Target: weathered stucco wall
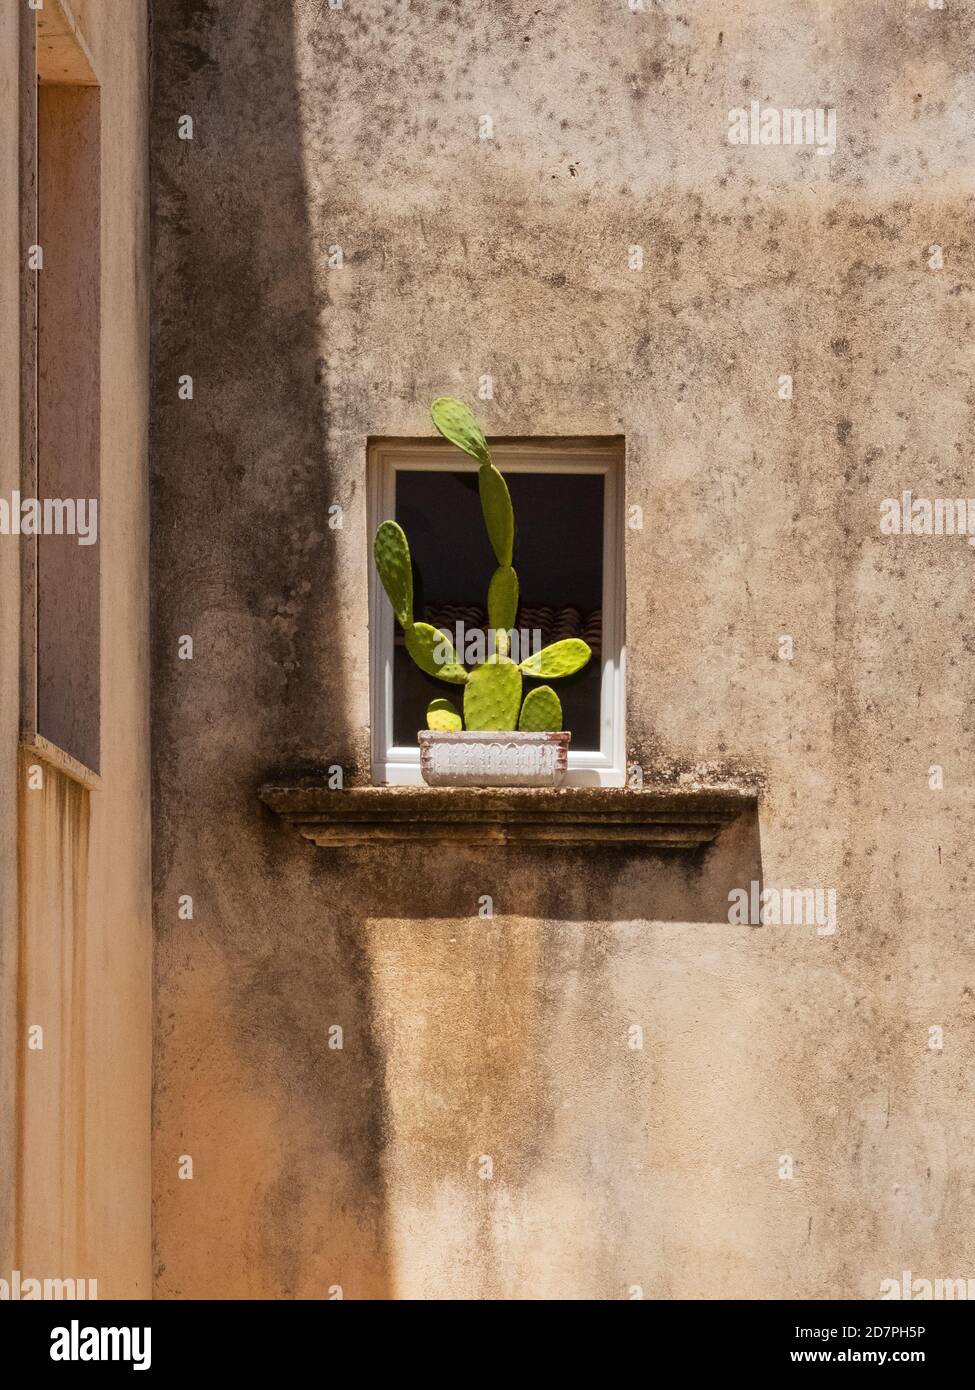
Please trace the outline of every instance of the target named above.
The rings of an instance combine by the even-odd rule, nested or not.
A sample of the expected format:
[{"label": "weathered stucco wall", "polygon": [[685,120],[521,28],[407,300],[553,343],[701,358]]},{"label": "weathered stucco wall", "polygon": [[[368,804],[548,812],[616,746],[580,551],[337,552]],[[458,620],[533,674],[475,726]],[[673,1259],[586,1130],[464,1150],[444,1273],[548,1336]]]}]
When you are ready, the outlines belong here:
[{"label": "weathered stucco wall", "polygon": [[[160,0],[153,7],[153,577],[157,991],[155,1217],[159,1296],[434,1297],[706,1297],[872,1297],[905,1267],[931,1278],[972,1273],[971,936],[971,550],[963,539],[880,535],[885,496],[966,497],[973,295],[972,188],[965,128],[975,23],[962,6],[680,3],[453,6]],[[758,827],[743,825],[700,862],[610,854],[316,850],[284,829],[255,799],[260,782],[341,761],[351,779],[368,777],[366,436],[428,434],[426,404],[444,391],[471,399],[489,372],[496,397],[481,408],[490,435],[626,435],[626,501],[644,507],[645,529],[627,532],[628,748],[654,779],[713,764],[765,786]],[[728,111],[751,102],[837,109],[837,151],[728,145]],[[839,928],[729,926],[726,893],[761,875],[767,885],[836,888]],[[180,115],[193,115],[194,140],[176,138]],[[194,400],[178,399],[179,375],[194,376]],[[328,529],[330,504],[345,508],[344,530]],[[177,659],[180,636],[193,635],[193,661]],[[627,1047],[630,1024],[643,1026],[643,1051]],[[345,1028],[343,1051],[327,1046],[332,1023]],[[180,1155],[193,1156],[193,1181],[178,1179]],[[476,917],[484,892],[498,915]]]},{"label": "weathered stucco wall", "polygon": [[[28,790],[27,770],[39,756],[23,753],[18,774],[21,588],[20,541],[0,535],[0,894],[2,958],[0,1032],[4,1060],[0,1115],[3,1220],[0,1224],[0,1276],[97,1279],[98,1297],[147,1298],[151,1291],[150,1185],[151,969],[149,770],[147,397],[148,393],[147,268],[147,7],[136,0],[76,0],[70,6],[101,85],[100,511],[101,788],[92,792],[45,763],[43,785]],[[18,25],[35,20],[25,5],[6,4],[0,14],[0,105],[3,109],[0,326],[6,357],[0,399],[0,490],[6,498],[20,485],[20,278],[27,248],[20,244]],[[44,1050],[27,1050],[27,1029],[44,1027]],[[57,258],[56,237],[44,256]]]}]

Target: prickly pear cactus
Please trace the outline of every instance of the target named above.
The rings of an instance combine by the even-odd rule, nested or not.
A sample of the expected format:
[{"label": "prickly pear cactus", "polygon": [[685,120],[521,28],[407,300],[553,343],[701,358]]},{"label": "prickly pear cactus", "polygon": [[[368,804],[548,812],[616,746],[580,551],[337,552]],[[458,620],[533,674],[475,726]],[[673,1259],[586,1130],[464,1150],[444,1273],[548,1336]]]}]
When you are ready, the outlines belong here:
[{"label": "prickly pear cactus", "polygon": [[463,719],[452,702],[444,698],[439,698],[431,701],[426,710],[427,725],[428,729],[444,732],[456,732],[463,729]]},{"label": "prickly pear cactus", "polygon": [[441,631],[426,623],[415,623],[404,629],[404,637],[407,650],[419,668],[427,674],[449,683],[462,684],[468,680],[468,674],[465,669],[457,660],[453,647]]},{"label": "prickly pear cactus", "polygon": [[512,563],[514,539],[514,516],[509,492],[503,476],[493,464],[485,463],[479,470],[479,490],[485,524],[499,567],[510,567]]},{"label": "prickly pear cactus", "polygon": [[468,406],[453,398],[442,397],[435,400],[431,407],[431,415],[436,428],[444,437],[483,464],[490,465],[490,455],[484,435]]},{"label": "prickly pear cactus", "polygon": [[477,731],[511,731],[516,727],[522,692],[522,674],[514,663],[505,659],[497,659],[482,664],[470,673],[464,692],[464,720],[466,729]]},{"label": "prickly pear cactus", "polygon": [[529,692],[522,707],[518,725],[519,730],[525,732],[559,732],[562,728],[562,709],[560,701],[554,690],[547,686],[541,686]]},{"label": "prickly pear cactus", "polygon": [[499,566],[495,571],[490,582],[488,594],[488,619],[490,628],[507,630],[514,627],[518,608],[519,586],[516,572],[509,566]]},{"label": "prickly pear cactus", "polygon": [[591,648],[581,639],[570,638],[551,644],[520,663],[521,671],[534,678],[553,679],[567,677],[582,669],[591,658]]},{"label": "prickly pear cactus", "polygon": [[401,527],[396,522],[387,520],[378,527],[374,541],[374,558],[381,581],[400,625],[406,629],[413,621],[413,586],[411,558],[407,538]]},{"label": "prickly pear cactus", "polygon": [[441,397],[430,407],[435,426],[448,440],[479,461],[478,483],[484,521],[498,564],[488,590],[488,623],[495,633],[497,654],[468,674],[446,636],[428,623],[413,621],[413,586],[411,557],[406,535],[395,521],[385,521],[377,530],[373,552],[380,579],[404,634],[406,649],[424,674],[464,687],[464,718],[448,700],[434,699],[427,708],[428,728],[456,732],[465,726],[471,731],[501,731],[554,732],[562,728],[562,708],[556,693],[546,685],[532,690],[522,704],[523,674],[541,680],[567,677],[582,669],[591,657],[590,647],[578,638],[556,642],[516,666],[508,657],[508,631],[515,626],[519,597],[518,578],[512,566],[514,539],[514,516],[506,481],[491,461],[486,439],[469,408],[453,398]]}]

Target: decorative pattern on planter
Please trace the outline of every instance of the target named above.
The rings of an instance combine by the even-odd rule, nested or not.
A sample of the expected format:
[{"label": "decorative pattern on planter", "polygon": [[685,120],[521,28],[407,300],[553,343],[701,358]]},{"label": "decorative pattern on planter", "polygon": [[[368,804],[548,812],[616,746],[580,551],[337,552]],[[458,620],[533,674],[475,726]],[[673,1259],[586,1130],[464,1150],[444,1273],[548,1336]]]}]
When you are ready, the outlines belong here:
[{"label": "decorative pattern on planter", "polygon": [[422,778],[431,786],[479,786],[558,787],[563,780],[567,765],[567,752],[571,734],[567,732],[507,732],[493,735],[474,731],[450,732],[424,730],[419,733]]}]

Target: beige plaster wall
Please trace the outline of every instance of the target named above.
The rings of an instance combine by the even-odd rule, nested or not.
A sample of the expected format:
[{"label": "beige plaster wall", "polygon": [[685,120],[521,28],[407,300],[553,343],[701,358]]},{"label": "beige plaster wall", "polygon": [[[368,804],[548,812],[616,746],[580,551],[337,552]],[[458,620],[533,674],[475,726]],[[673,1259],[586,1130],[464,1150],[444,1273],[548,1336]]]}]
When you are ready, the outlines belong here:
[{"label": "beige plaster wall", "polygon": [[[784,3],[487,5],[209,3],[155,4],[152,122],[155,854],[157,933],[155,1212],[159,1296],[514,1297],[866,1297],[905,1267],[930,1278],[973,1273],[972,941],[972,550],[963,539],[880,535],[882,498],[968,496],[972,333],[971,16],[964,5]],[[481,410],[489,435],[626,435],[627,502],[643,506],[645,529],[627,533],[628,749],[653,781],[714,767],[764,786],[761,814],[698,861],[618,854],[314,850],[258,805],[258,784],[341,761],[350,780],[368,778],[366,439],[428,434],[427,403],[445,391],[472,399],[487,372],[496,388]],[[838,110],[837,152],[728,145],[728,110],[751,102]],[[727,891],[760,875],[768,886],[836,888],[839,929],[729,926]],[[175,138],[179,114],[194,115],[194,141]],[[193,403],[176,399],[182,372],[196,379]],[[193,662],[176,659],[179,635],[194,635]],[[178,895],[194,896],[193,921],[177,919]],[[330,504],[345,507],[345,529],[328,529]],[[328,1048],[329,1025],[343,1025],[344,1049]]]}]

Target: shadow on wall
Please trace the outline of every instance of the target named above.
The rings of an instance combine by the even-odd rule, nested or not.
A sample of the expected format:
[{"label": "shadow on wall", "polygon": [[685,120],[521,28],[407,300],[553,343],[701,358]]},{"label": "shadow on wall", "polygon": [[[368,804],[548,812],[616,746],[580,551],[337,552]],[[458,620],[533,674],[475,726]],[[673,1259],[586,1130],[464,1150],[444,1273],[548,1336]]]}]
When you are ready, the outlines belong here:
[{"label": "shadow on wall", "polygon": [[[447,844],[436,846],[390,845],[380,848],[333,849],[301,845],[313,858],[313,878],[328,895],[338,882],[355,883],[355,911],[365,918],[442,919],[477,917],[480,897],[490,895],[496,913],[550,921],[594,923],[604,922],[683,923],[728,923],[729,893],[763,883],[759,815],[752,809],[724,828],[714,842],[693,851],[638,851],[608,846],[534,850],[521,846],[486,846],[484,851]],[[286,854],[297,834],[265,809],[270,854]]]},{"label": "shadow on wall", "polygon": [[[382,1148],[384,1070],[374,1042],[370,975],[348,915],[356,880],[343,882],[323,904],[294,856],[270,851],[248,790],[271,758],[309,767],[322,746],[354,764],[346,675],[328,632],[336,601],[327,505],[334,495],[324,361],[329,312],[316,279],[318,233],[308,220],[292,4],[249,0],[160,0],[152,5],[151,141],[152,231],[152,401],[151,405],[153,846],[156,1002],[153,1141],[156,1297],[329,1297],[332,1286],[347,1284],[350,1296],[388,1297],[390,1286]],[[329,1024],[343,1019],[351,1041],[341,1054],[329,1049]],[[179,1179],[180,1155],[193,1158],[192,1182]],[[193,140],[178,138],[183,116],[193,117]],[[193,640],[192,660],[181,657],[181,639]],[[192,916],[178,908],[192,897]]]},{"label": "shadow on wall", "polygon": [[[728,923],[728,891],[762,879],[758,819],[752,812],[724,829],[713,845],[692,854],[398,846],[383,849],[322,849],[263,811],[269,853],[306,875],[309,900],[319,905],[324,931],[340,929],[370,978],[370,1045],[382,1060],[383,1117],[380,1133],[363,1133],[364,1144],[379,1141],[395,1294],[401,1298],[524,1298],[525,1286],[544,1291],[534,1296],[614,1297],[666,1228],[634,1198],[665,1172],[670,1134],[684,1124],[664,1078],[681,1077],[693,1089],[694,1065],[672,1036],[708,1000],[714,1019],[737,1006],[721,996],[722,961],[762,945],[752,928]],[[297,1014],[322,1004],[309,993],[307,973],[283,964],[290,988],[280,988],[277,1007],[298,1027]],[[733,1066],[727,1069],[727,1095],[751,1094]],[[324,925],[337,898],[346,905],[341,928]],[[485,1154],[498,1163],[497,1182],[480,1181]],[[630,1051],[634,1023],[646,1063]],[[354,1023],[348,1046],[359,1047],[356,1012],[347,1015]],[[337,1070],[322,1052],[319,1078]],[[282,937],[293,951],[294,935],[281,923]]]}]

